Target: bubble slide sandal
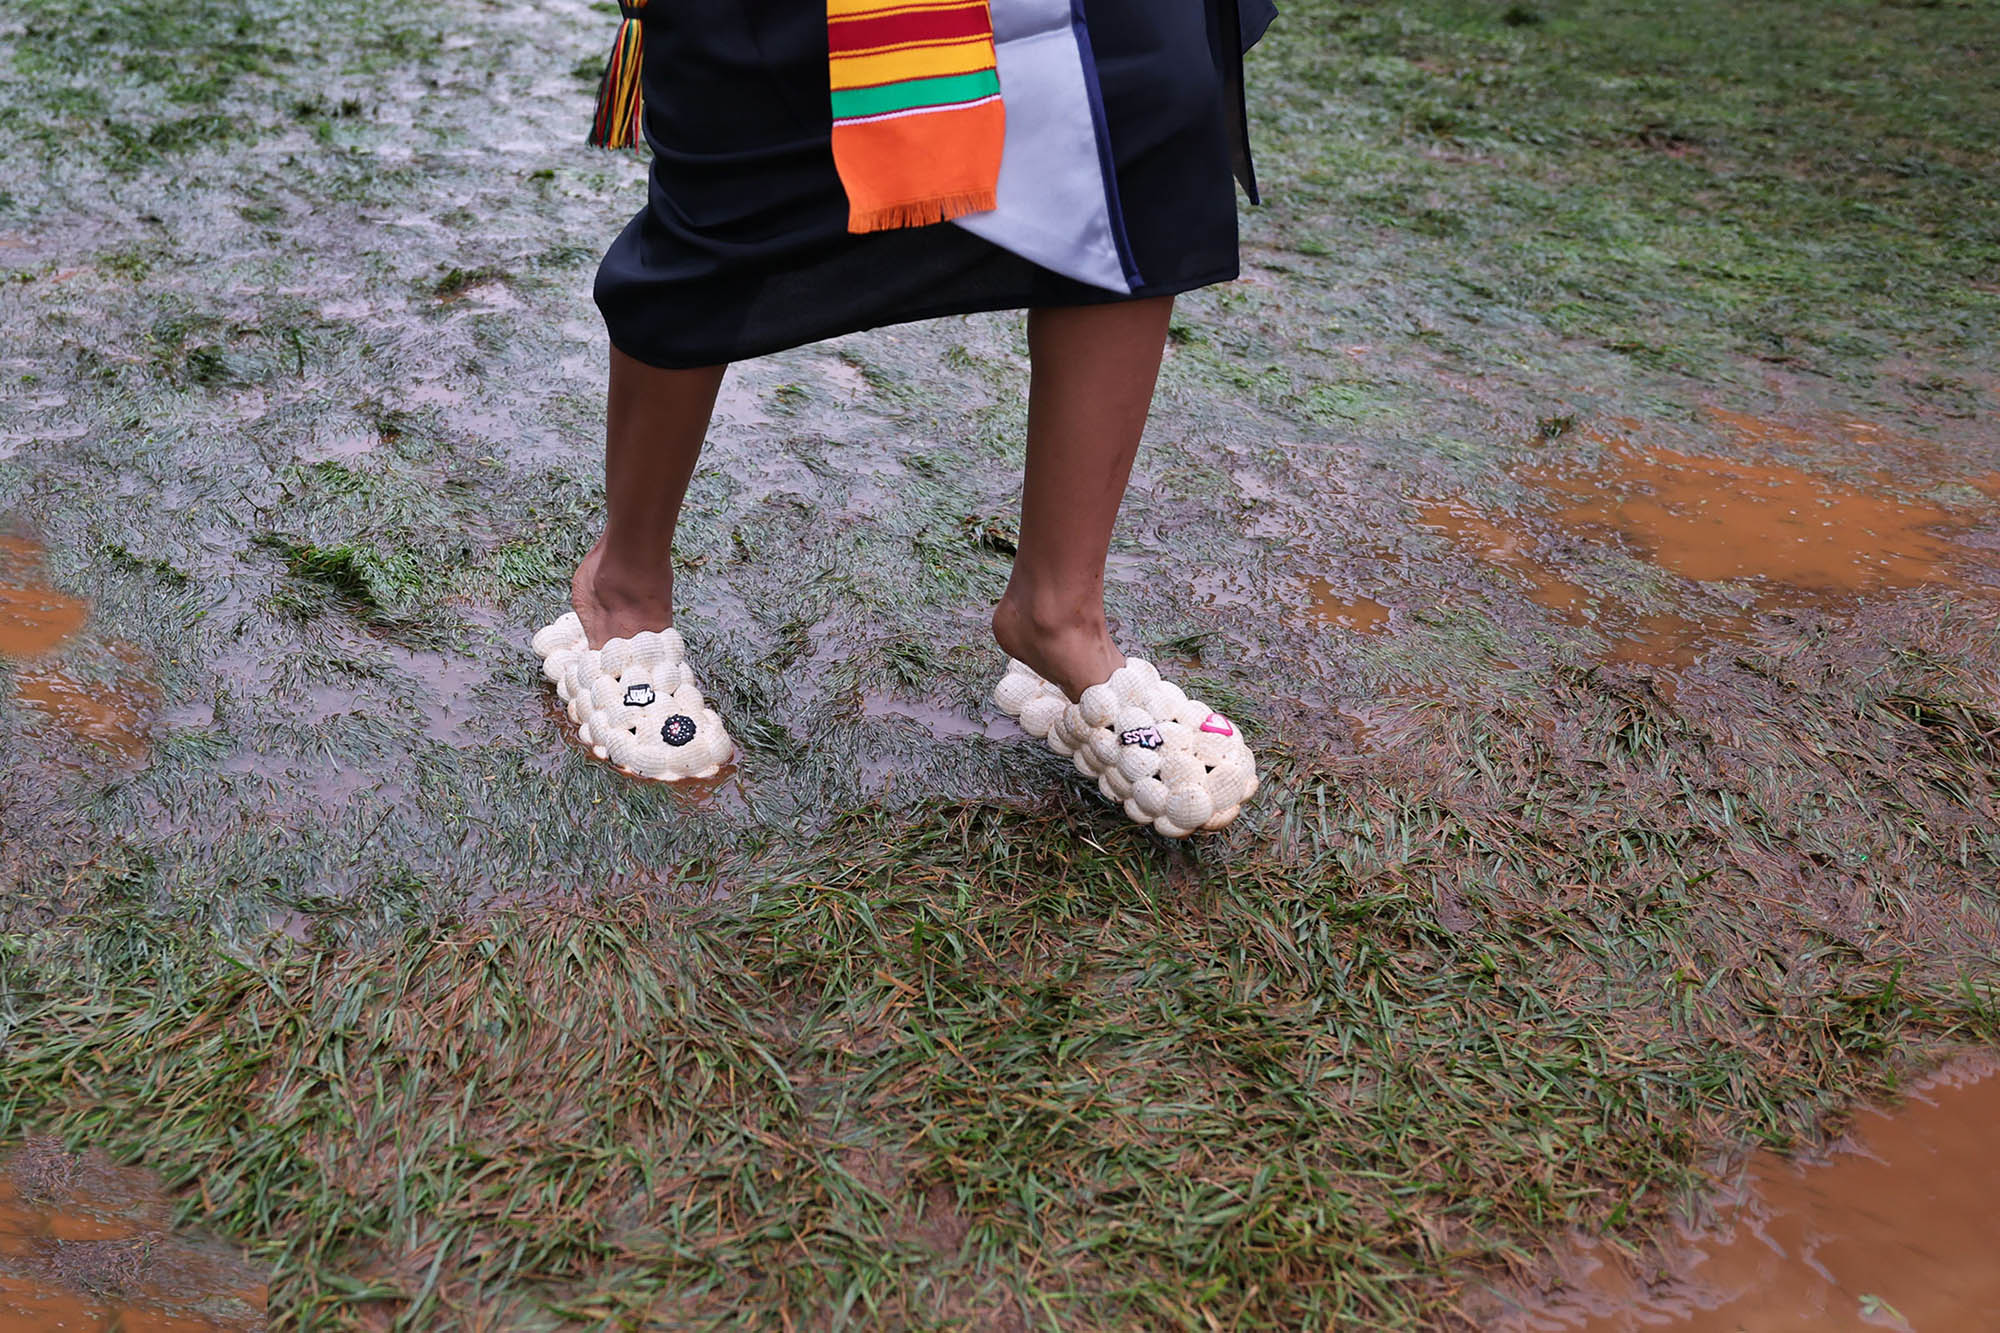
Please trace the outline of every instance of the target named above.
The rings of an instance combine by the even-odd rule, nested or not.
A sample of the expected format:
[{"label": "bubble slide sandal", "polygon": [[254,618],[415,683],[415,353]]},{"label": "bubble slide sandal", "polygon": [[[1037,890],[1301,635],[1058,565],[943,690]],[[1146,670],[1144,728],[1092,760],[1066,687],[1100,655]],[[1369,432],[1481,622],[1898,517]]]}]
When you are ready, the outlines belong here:
[{"label": "bubble slide sandal", "polygon": [[581,741],[596,756],[634,777],[666,782],[713,777],[734,756],[736,747],[717,713],[707,706],[679,633],[671,628],[610,640],[600,649],[591,649],[578,616],[572,611],[535,634],[532,644]]},{"label": "bubble slide sandal", "polygon": [[1025,664],[1012,658],[992,694],[995,704],[1056,753],[1070,758],[1080,774],[1095,779],[1103,796],[1122,806],[1128,817],[1168,838],[1182,839],[1196,832],[1218,830],[1230,823],[1259,786],[1254,757],[1234,723],[1164,679],[1148,661],[1130,657],[1107,681],[1088,687],[1077,702]]}]

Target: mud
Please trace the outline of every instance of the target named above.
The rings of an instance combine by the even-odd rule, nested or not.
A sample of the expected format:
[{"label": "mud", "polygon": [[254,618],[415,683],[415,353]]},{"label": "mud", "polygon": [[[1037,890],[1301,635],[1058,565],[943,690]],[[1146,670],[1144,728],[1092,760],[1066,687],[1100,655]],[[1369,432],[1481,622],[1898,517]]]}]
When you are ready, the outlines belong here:
[{"label": "mud", "polygon": [[[1514,479],[1529,488],[1529,502],[1518,515],[1489,514],[1463,499],[1421,506],[1419,522],[1504,576],[1557,624],[1589,628],[1602,639],[1599,660],[1674,669],[1687,667],[1714,645],[1751,636],[1759,617],[1803,606],[1850,613],[1865,599],[1920,588],[1987,594],[2000,563],[1978,545],[1952,539],[1992,530],[1993,508],[1953,509],[1857,487],[1797,466],[1700,455],[1587,429],[1583,436],[1599,447],[1592,467],[1526,466],[1514,470]],[[1687,584],[1711,585],[1677,595],[1688,610],[1639,605],[1608,591],[1595,591],[1564,562],[1625,553]],[[1717,409],[1711,413],[1744,448],[1773,443],[1802,447],[1881,439],[1862,422],[1848,421],[1820,432]],[[1641,424],[1628,420],[1611,424],[1633,430]],[[1980,491],[1977,477],[1959,481]]]},{"label": "mud", "polygon": [[1390,628],[1392,608],[1370,597],[1342,592],[1330,581],[1319,576],[1310,576],[1304,581],[1309,600],[1309,614],[1319,623],[1361,633],[1382,633]]},{"label": "mud", "polygon": [[2000,1266],[1992,1261],[2000,1230],[1992,1202],[2000,1193],[2000,1061],[1970,1057],[1913,1086],[1905,1102],[1886,1110],[1862,1110],[1848,1132],[1821,1153],[1796,1161],[1771,1153],[1760,1153],[1744,1167],[1713,1224],[1698,1230],[1682,1229],[1656,1251],[1631,1260],[1599,1244],[1579,1240],[1557,1258],[1559,1280],[1535,1300],[1519,1292],[1492,1296],[1495,1307],[1481,1322],[1492,1333],[1781,1333],[1842,1333],[1887,1328],[1923,1333],[1969,1333],[2000,1308]]},{"label": "mud", "polygon": [[117,1167],[99,1153],[70,1154],[51,1139],[32,1139],[8,1155],[0,1180],[0,1333],[244,1333],[265,1328],[267,1292],[263,1277],[233,1248],[201,1233],[172,1228],[170,1202],[157,1178],[144,1170]]},{"label": "mud", "polygon": [[1559,502],[1553,521],[1571,534],[1616,536],[1654,565],[1696,582],[1750,579],[1768,588],[1770,598],[1831,598],[1932,585],[1963,587],[1953,570],[1968,554],[1941,536],[1943,527],[1972,527],[1972,517],[1847,486],[1793,466],[1690,455],[1659,446],[1643,447],[1608,437],[1600,467],[1580,474],[1541,469],[1524,473]]},{"label": "mud", "polygon": [[937,739],[980,737],[1003,738],[1019,735],[1019,730],[1013,721],[989,706],[982,717],[972,717],[927,700],[885,696],[871,692],[864,694],[861,707],[862,716],[873,719],[894,719],[913,724],[919,730]]},{"label": "mud", "polygon": [[0,536],[0,661],[13,665],[13,701],[44,718],[44,728],[55,735],[51,749],[61,763],[84,763],[108,759],[122,767],[142,764],[148,749],[149,716],[156,706],[149,687],[129,662],[117,660],[76,666],[98,666],[104,678],[79,677],[67,656],[62,663],[51,662],[83,629],[90,615],[88,603],[47,585],[42,576],[43,551],[38,544],[20,536]]},{"label": "mud", "polygon": [[47,716],[50,726],[60,729],[66,740],[94,747],[122,764],[133,767],[143,762],[148,749],[148,721],[127,682],[90,683],[78,681],[57,670],[23,670],[15,673],[15,700]]},{"label": "mud", "polygon": [[22,537],[0,536],[0,656],[17,661],[39,658],[57,649],[81,629],[88,615],[88,606],[80,599],[64,594],[39,580],[42,551],[38,545]]}]

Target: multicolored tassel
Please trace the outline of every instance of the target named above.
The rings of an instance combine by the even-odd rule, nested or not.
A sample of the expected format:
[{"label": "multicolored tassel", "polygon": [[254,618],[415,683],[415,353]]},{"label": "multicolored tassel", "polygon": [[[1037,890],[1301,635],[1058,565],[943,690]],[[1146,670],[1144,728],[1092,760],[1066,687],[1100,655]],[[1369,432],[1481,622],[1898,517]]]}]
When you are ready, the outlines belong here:
[{"label": "multicolored tassel", "polygon": [[620,0],[621,22],[616,41],[600,83],[594,122],[588,141],[591,146],[615,149],[635,148],[641,139],[643,25],[641,19],[648,0]]},{"label": "multicolored tassel", "polygon": [[[929,225],[995,209],[1005,126],[989,0],[827,0],[832,155],[850,206],[848,230],[855,233]],[[621,26],[602,79],[589,144],[614,149],[635,147],[641,139],[643,16],[648,0],[620,0]]]}]

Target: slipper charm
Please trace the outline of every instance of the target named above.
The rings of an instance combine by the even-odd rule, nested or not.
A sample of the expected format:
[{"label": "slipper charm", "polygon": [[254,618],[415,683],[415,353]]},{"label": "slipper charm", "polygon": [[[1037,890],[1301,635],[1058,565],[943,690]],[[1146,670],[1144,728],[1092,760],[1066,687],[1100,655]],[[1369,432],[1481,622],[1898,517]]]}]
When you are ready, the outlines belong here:
[{"label": "slipper charm", "polygon": [[534,635],[533,645],[547,678],[555,685],[581,740],[595,755],[633,776],[660,781],[710,778],[734,755],[735,746],[716,712],[708,707],[686,656],[684,640],[673,628],[608,641],[602,649],[591,650],[579,618],[572,611]]},{"label": "slipper charm", "polygon": [[1013,658],[993,694],[996,705],[1018,719],[1024,731],[1045,741],[1051,750],[1071,758],[1080,773],[1096,779],[1103,796],[1122,805],[1129,817],[1171,839],[1223,828],[1258,787],[1254,757],[1231,720],[1162,679],[1152,664],[1132,657],[1107,680],[1085,690],[1080,701],[1071,703],[1060,688]]}]

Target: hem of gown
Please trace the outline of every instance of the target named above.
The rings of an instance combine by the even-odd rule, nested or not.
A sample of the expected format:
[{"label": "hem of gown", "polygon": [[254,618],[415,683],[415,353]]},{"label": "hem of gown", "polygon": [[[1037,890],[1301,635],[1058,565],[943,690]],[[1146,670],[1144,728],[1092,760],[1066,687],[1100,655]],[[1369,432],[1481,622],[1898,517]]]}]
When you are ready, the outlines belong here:
[{"label": "hem of gown", "polygon": [[984,301],[958,301],[897,313],[889,317],[853,323],[837,323],[824,332],[808,338],[778,341],[769,345],[748,344],[725,355],[689,359],[648,353],[620,340],[607,321],[607,333],[613,349],[652,368],[664,370],[691,370],[726,365],[811,345],[837,337],[940,318],[1017,309],[1083,307],[1180,295],[1204,287],[1236,280],[1241,274],[1240,264],[1225,271],[1145,288],[1126,294],[1074,284],[1076,293],[1040,300],[1017,293]]}]

